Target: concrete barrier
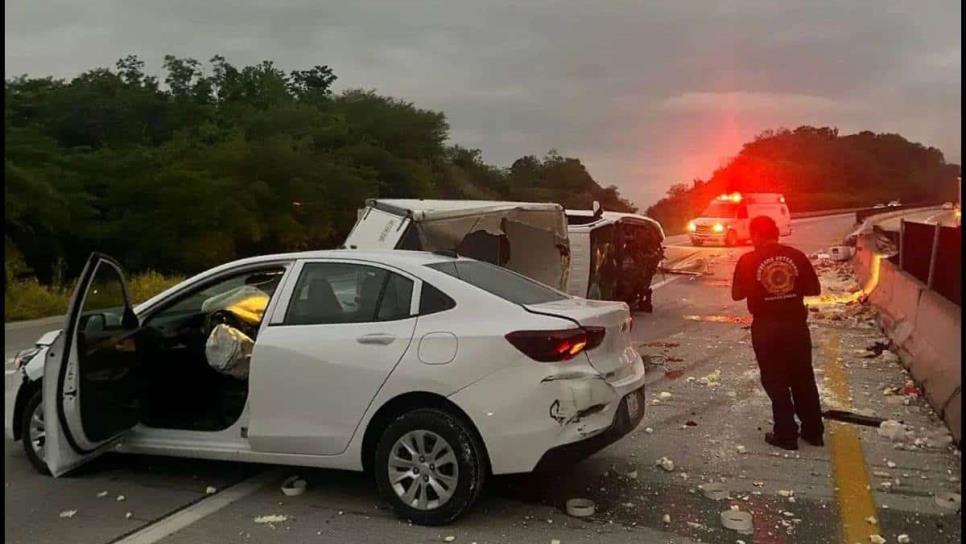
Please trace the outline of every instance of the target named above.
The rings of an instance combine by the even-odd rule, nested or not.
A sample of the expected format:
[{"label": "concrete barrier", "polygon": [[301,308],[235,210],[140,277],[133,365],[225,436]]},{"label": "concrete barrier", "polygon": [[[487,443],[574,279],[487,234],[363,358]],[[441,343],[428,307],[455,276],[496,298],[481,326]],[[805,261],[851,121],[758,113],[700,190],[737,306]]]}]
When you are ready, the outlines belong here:
[{"label": "concrete barrier", "polygon": [[924,284],[889,261],[874,258],[874,244],[869,236],[863,236],[857,242],[857,251],[852,261],[858,279],[864,286],[876,273],[874,266],[878,260],[878,281],[869,296],[869,302],[877,309],[880,326],[897,347],[902,361],[924,392],[926,398],[947,425],[957,444],[961,442],[961,308],[944,297],[928,289]]}]

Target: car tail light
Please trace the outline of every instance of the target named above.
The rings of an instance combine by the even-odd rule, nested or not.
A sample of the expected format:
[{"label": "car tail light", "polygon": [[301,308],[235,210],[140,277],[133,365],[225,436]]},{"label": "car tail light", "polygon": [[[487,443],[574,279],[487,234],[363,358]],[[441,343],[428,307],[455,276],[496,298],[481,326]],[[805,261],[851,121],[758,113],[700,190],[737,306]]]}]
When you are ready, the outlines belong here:
[{"label": "car tail light", "polygon": [[587,343],[584,349],[585,351],[593,349],[599,346],[604,340],[606,334],[606,330],[604,327],[589,326],[583,327],[587,334]]},{"label": "car tail light", "polygon": [[593,336],[598,344],[603,340],[604,330],[596,331],[597,327],[582,328],[559,330],[529,331],[518,331],[507,334],[506,339],[519,350],[530,358],[540,362],[556,362],[569,360],[588,348]]}]

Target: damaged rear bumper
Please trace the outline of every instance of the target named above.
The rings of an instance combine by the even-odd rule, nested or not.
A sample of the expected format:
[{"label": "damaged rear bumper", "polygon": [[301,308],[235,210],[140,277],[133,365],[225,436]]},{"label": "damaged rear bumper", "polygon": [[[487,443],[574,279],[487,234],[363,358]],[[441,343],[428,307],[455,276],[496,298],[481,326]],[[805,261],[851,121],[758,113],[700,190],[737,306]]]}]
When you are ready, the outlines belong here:
[{"label": "damaged rear bumper", "polygon": [[[537,464],[535,471],[543,471],[574,463],[586,458],[617,441],[635,429],[643,419],[645,408],[645,388],[641,386],[623,399],[611,425],[602,433],[586,439],[553,448],[545,453]],[[639,407],[636,414],[632,414],[628,408],[628,401],[631,396],[636,396]]]},{"label": "damaged rear bumper", "polygon": [[[564,457],[578,455],[582,451],[591,450],[585,456],[606,446],[632,430],[640,421],[644,414],[643,391],[645,374],[642,360],[638,356],[618,372],[605,377],[594,369],[585,358],[558,365],[538,364],[512,365],[458,392],[450,397],[472,420],[483,438],[494,474],[524,473],[533,471],[544,456],[552,450],[575,444]],[[636,414],[627,415],[628,396],[634,394],[638,398]]]}]

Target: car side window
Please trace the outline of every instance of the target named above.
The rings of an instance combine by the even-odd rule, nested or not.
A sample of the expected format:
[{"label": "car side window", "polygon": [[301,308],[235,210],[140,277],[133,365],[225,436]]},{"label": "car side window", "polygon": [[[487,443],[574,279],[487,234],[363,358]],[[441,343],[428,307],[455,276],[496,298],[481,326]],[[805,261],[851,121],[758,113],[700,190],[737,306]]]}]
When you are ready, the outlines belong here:
[{"label": "car side window", "polygon": [[421,290],[419,312],[420,315],[426,315],[445,311],[454,308],[456,304],[454,300],[438,289],[429,284],[424,282]]},{"label": "car side window", "polygon": [[407,278],[378,267],[348,263],[306,263],[303,268],[291,298],[284,321],[286,325],[357,323],[398,320],[410,317],[413,282]]}]

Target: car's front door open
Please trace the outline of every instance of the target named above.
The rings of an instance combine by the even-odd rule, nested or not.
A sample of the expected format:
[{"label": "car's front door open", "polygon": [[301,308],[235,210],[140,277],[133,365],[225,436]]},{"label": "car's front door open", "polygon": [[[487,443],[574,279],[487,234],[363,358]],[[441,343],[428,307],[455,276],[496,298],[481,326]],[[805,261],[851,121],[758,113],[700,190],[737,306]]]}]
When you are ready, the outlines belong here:
[{"label": "car's front door open", "polygon": [[96,456],[118,436],[138,423],[137,360],[134,339],[138,324],[132,309],[121,269],[117,262],[105,255],[93,253],[85,266],[72,296],[62,333],[51,347],[45,360],[43,395],[45,421],[49,422],[46,431],[46,462],[53,476],[59,476]]}]

